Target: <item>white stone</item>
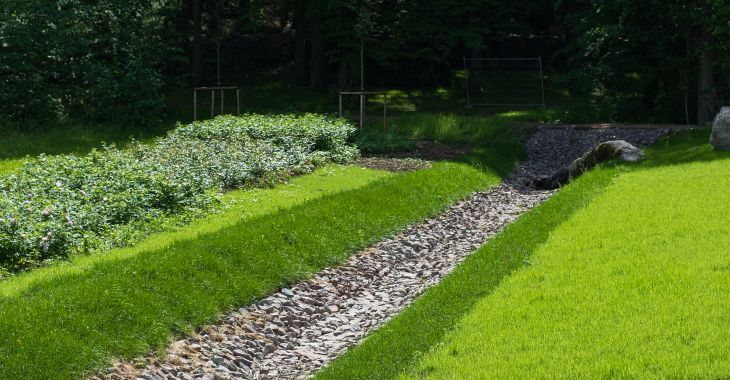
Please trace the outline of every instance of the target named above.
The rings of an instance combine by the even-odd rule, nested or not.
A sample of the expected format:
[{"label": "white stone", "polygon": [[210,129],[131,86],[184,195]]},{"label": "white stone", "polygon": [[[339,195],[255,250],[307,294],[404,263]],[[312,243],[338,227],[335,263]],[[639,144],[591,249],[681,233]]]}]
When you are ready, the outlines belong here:
[{"label": "white stone", "polygon": [[724,106],[716,116],[713,124],[710,142],[716,150],[730,150],[730,106]]}]

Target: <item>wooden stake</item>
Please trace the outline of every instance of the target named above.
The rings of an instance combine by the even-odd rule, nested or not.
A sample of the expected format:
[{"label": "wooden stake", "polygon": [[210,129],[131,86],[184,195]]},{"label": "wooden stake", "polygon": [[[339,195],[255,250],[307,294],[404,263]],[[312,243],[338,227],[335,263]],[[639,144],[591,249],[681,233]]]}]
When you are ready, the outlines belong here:
[{"label": "wooden stake", "polygon": [[211,91],[211,118],[215,117],[214,116],[215,95],[215,91],[213,88]]},{"label": "wooden stake", "polygon": [[364,98],[365,96],[362,92],[360,95],[360,114],[359,127],[362,128],[363,128],[364,110]]},{"label": "wooden stake", "polygon": [[384,104],[383,122],[384,128],[384,132],[387,133],[387,93],[384,93],[384,101],[383,106]]},{"label": "wooden stake", "polygon": [[194,90],[194,98],[193,96],[194,108],[193,112],[194,114],[194,121],[198,120],[197,119],[197,90]]}]

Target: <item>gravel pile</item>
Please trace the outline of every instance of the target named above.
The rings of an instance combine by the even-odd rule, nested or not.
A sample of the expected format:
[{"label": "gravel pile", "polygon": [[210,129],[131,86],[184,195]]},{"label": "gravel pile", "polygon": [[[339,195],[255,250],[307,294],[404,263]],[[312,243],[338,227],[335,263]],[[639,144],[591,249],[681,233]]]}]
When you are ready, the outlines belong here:
[{"label": "gravel pile", "polygon": [[167,358],[159,359],[152,356],[141,361],[147,366],[141,369],[129,363],[118,363],[103,378],[183,379],[286,378],[305,378],[334,359],[409,305],[414,299],[443,278],[469,254],[523,213],[550,197],[554,191],[539,191],[523,186],[539,176],[550,175],[602,141],[622,139],[638,145],[649,145],[661,136],[660,131],[642,130],[554,130],[540,129],[527,142],[528,158],[504,184],[484,192],[479,192],[452,206],[445,213],[415,225],[398,234],[352,256],[342,265],[324,270],[311,279],[280,291],[247,307],[230,312],[216,325],[207,327],[196,336],[174,342],[168,348]]}]

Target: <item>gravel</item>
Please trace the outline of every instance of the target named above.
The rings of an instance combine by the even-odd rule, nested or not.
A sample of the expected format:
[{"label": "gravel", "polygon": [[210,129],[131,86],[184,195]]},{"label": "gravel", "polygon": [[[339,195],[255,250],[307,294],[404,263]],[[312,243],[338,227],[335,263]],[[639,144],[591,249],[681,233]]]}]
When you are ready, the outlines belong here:
[{"label": "gravel", "polygon": [[148,357],[139,359],[133,363],[119,362],[100,378],[126,378],[163,379],[306,378],[364,338],[410,304],[413,300],[448,274],[467,256],[523,213],[550,197],[555,191],[539,191],[528,186],[535,178],[552,174],[600,142],[621,139],[641,147],[656,141],[666,130],[616,130],[538,129],[526,144],[528,158],[503,184],[483,192],[478,192],[448,208],[444,213],[416,224],[396,235],[353,255],[342,265],[321,271],[312,278],[280,291],[244,308],[229,312],[216,325],[208,326],[197,335],[170,343],[166,358]]},{"label": "gravel", "polygon": [[575,160],[594,147],[603,142],[614,140],[624,140],[637,147],[643,147],[654,144],[664,135],[671,131],[667,129],[630,129],[618,128],[614,129],[540,128],[526,142],[525,148],[528,153],[528,158],[517,169],[515,173],[508,181],[519,186],[527,186],[535,179],[545,176],[549,176],[568,166]]}]

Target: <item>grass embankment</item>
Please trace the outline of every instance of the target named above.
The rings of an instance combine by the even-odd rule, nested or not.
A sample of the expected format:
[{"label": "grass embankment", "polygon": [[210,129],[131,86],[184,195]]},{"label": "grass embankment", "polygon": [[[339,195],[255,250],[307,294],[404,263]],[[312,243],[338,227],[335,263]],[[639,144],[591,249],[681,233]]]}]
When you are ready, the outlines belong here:
[{"label": "grass embankment", "polygon": [[605,166],[589,173],[561,191],[555,197],[518,220],[459,267],[453,274],[378,332],[321,373],[320,378],[411,377],[448,378],[593,378],[614,377],[637,378],[721,378],[730,375],[730,336],[728,308],[730,245],[730,195],[725,190],[729,187],[730,154],[713,152],[706,143],[707,131],[676,135],[649,152],[647,161],[638,165]]},{"label": "grass embankment", "polygon": [[[432,168],[416,172],[386,176],[361,187],[333,194],[341,185],[328,190],[328,195],[304,202],[308,191],[304,191],[284,210],[274,210],[275,200],[254,217],[234,213],[226,215],[236,221],[222,221],[220,227],[206,230],[206,223],[195,224],[192,231],[179,232],[178,238],[154,238],[136,247],[78,260],[62,266],[40,269],[11,279],[0,286],[0,378],[75,378],[85,371],[106,367],[112,357],[130,357],[164,347],[171,337],[215,320],[217,315],[236,305],[244,305],[282,286],[344,259],[352,252],[393,233],[411,223],[440,211],[454,201],[473,191],[498,183],[500,177],[495,170],[480,170],[467,163],[435,163]],[[517,156],[512,154],[487,163],[484,168],[512,165]],[[363,173],[373,173],[359,169],[351,169],[341,180],[344,185]],[[495,157],[486,150],[472,155],[471,159]],[[310,190],[330,182],[326,178],[307,185]],[[259,201],[271,195],[266,190],[262,190]]]}]

